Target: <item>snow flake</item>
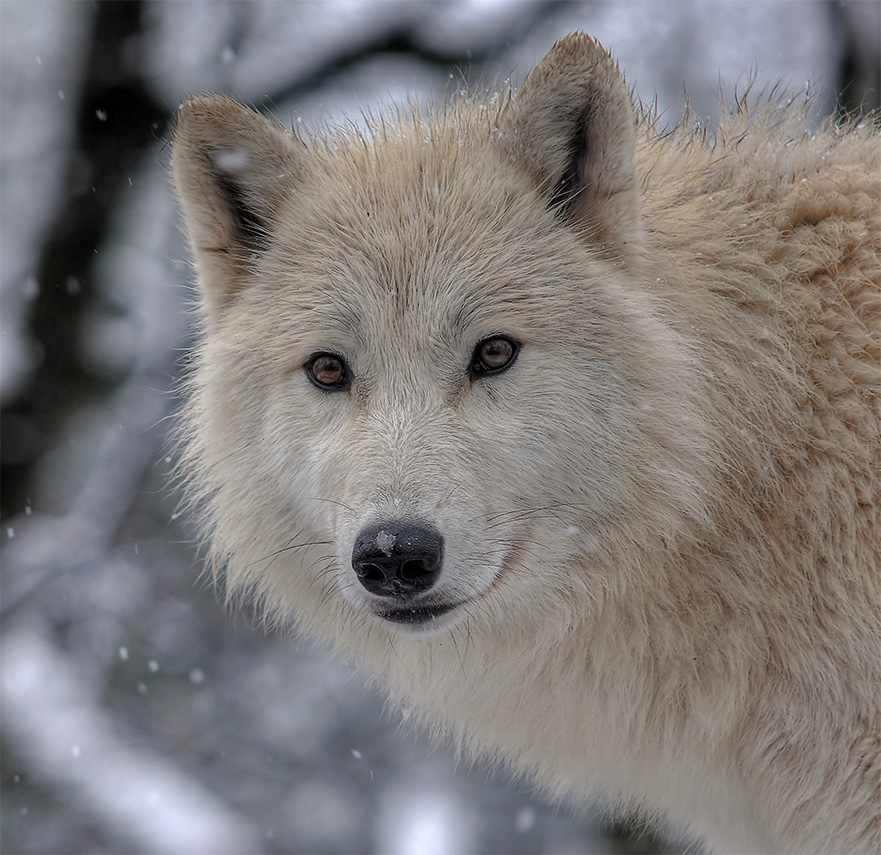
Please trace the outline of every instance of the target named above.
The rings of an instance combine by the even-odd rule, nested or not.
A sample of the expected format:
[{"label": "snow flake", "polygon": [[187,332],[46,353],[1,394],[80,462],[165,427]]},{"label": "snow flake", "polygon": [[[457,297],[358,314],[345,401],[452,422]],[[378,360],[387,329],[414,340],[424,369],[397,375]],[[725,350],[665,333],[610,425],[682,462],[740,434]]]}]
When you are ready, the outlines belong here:
[{"label": "snow flake", "polygon": [[391,556],[393,548],[396,542],[396,535],[381,529],[377,534],[375,540],[375,544],[377,549],[387,556]]}]

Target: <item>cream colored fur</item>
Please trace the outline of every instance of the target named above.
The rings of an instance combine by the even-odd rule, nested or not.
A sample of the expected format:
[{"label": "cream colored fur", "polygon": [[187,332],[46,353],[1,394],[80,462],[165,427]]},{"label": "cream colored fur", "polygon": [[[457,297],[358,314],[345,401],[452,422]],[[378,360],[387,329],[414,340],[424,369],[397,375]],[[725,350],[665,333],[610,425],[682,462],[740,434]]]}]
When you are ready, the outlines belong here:
[{"label": "cream colored fur", "polygon": [[[617,67],[593,40],[575,34],[556,45],[516,95],[460,101],[433,118],[406,116],[374,126],[368,140],[349,130],[306,144],[229,99],[205,95],[184,104],[174,142],[174,168],[207,313],[186,416],[186,472],[205,518],[215,567],[225,568],[230,591],[251,591],[275,618],[288,619],[354,656],[437,727],[478,752],[510,761],[558,793],[639,806],[735,852],[881,852],[881,144],[873,126],[802,134],[800,120],[772,108],[730,116],[713,142],[686,128],[664,136],[635,112]],[[366,524],[401,519],[428,520],[445,538],[443,569],[435,594],[464,603],[447,615],[408,630],[384,621],[352,570],[353,542]],[[471,379],[467,371],[476,342],[502,333],[523,343],[514,365],[499,375]],[[315,352],[339,353],[351,368],[351,388],[327,393],[309,382],[303,367]]]}]

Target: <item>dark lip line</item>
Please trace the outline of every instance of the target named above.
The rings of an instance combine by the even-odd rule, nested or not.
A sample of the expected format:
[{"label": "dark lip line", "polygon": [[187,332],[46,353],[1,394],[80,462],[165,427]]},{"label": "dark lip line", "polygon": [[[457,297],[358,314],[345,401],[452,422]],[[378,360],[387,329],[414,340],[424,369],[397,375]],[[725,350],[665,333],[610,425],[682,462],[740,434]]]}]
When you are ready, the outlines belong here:
[{"label": "dark lip line", "polygon": [[375,613],[380,617],[392,623],[405,624],[422,624],[448,613],[464,603],[461,602],[439,604],[434,606],[418,606],[406,608],[390,609]]}]

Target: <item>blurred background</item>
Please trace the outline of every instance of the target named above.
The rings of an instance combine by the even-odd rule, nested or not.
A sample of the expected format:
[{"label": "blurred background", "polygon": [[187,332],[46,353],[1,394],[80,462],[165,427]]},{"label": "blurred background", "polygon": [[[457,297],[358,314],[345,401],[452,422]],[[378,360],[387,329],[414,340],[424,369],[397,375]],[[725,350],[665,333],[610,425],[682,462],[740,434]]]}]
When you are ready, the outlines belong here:
[{"label": "blurred background", "polygon": [[757,88],[801,97],[807,88],[818,93],[813,118],[878,104],[881,4],[873,0],[719,0],[715,2],[458,0],[316,0],[312,2],[5,0],[0,5],[0,398],[2,402],[2,818],[0,849],[7,853],[544,853],[682,851],[687,843],[543,801],[529,786],[459,759],[407,727],[407,710],[388,710],[351,667],[295,637],[265,632],[255,614],[227,612],[202,574],[190,522],[181,514],[167,475],[175,460],[167,435],[179,400],[174,389],[189,346],[192,274],[168,175],[170,128],[184,96],[201,91],[228,92],[305,134],[414,95],[429,104],[463,88],[520,82],[556,39],[577,28],[597,36],[617,56],[631,86],[672,127],[683,115],[686,90],[694,111],[712,129],[721,93],[728,104],[755,76]]}]

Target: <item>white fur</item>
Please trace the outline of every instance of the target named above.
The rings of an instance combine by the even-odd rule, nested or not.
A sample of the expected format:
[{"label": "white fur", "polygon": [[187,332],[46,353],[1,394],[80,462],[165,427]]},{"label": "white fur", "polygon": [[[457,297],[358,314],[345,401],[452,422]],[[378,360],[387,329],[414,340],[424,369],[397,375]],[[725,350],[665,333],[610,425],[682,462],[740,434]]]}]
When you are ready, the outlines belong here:
[{"label": "white fur", "polygon": [[[802,136],[797,121],[768,108],[760,116],[735,115],[712,143],[686,129],[662,138],[633,109],[616,66],[595,42],[576,34],[557,45],[515,97],[462,102],[431,120],[414,117],[376,127],[370,143],[344,133],[310,148],[229,99],[206,95],[183,106],[173,161],[206,306],[206,334],[197,358],[187,419],[187,476],[203,506],[215,567],[225,568],[231,591],[252,591],[270,610],[350,652],[433,724],[478,752],[507,759],[560,794],[637,805],[737,852],[881,852],[881,575],[879,395],[881,388],[881,145],[871,127]],[[444,536],[443,569],[428,597],[461,605],[427,624],[401,627],[376,616],[383,604],[357,581],[352,564],[353,543],[366,526],[425,520]],[[501,333],[523,344],[514,364],[498,375],[473,379],[467,372],[476,343]],[[331,393],[314,387],[303,368],[315,352],[338,353],[352,369],[352,387]]]}]

